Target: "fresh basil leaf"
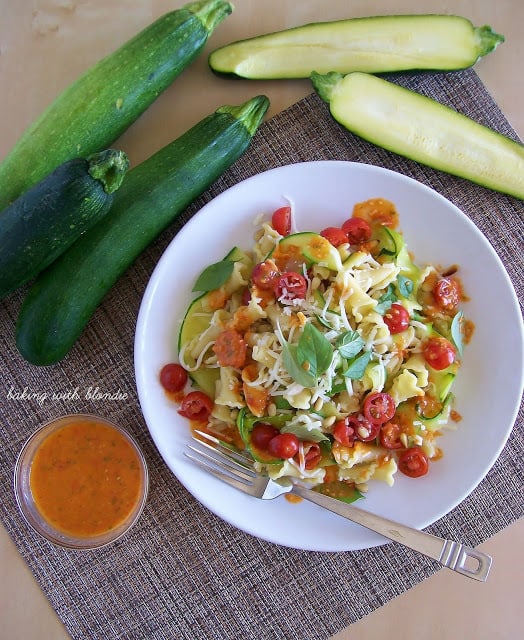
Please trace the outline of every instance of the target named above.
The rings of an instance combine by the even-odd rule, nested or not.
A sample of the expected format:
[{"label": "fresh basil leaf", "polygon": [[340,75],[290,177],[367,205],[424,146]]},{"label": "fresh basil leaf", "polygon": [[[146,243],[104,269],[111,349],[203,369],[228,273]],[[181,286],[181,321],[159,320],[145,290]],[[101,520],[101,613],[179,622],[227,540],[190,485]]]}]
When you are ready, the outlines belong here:
[{"label": "fresh basil leaf", "polygon": [[312,323],[307,323],[304,328],[298,342],[297,353],[298,362],[301,367],[307,365],[307,371],[316,378],[317,378],[327,370],[331,364],[333,357],[333,349],[331,344],[322,333]]},{"label": "fresh basil leaf", "polygon": [[283,362],[286,369],[290,376],[299,384],[307,388],[311,388],[315,386],[316,382],[316,376],[312,374],[309,370],[304,369],[299,363],[297,355],[297,345],[284,342],[283,345]]},{"label": "fresh basil leaf", "polygon": [[320,442],[323,440],[328,440],[329,438],[323,433],[318,429],[313,429],[309,430],[304,424],[288,424],[281,428],[280,433],[291,433],[297,436],[301,441]]},{"label": "fresh basil leaf", "polygon": [[402,297],[407,298],[412,294],[414,287],[412,280],[402,275],[398,275],[397,278],[398,289],[399,293]]},{"label": "fresh basil leaf", "polygon": [[198,277],[192,290],[194,292],[208,292],[217,289],[225,283],[232,274],[234,267],[234,261],[228,260],[222,260],[205,268]]},{"label": "fresh basil leaf", "polygon": [[389,309],[393,303],[398,300],[398,298],[395,292],[394,286],[391,283],[388,288],[384,294],[379,298],[374,310],[379,314],[384,315]]},{"label": "fresh basil leaf", "polygon": [[364,375],[366,368],[369,363],[372,356],[371,351],[367,351],[353,360],[343,374],[346,377],[355,380],[360,380]]},{"label": "fresh basil leaf", "polygon": [[464,319],[464,315],[462,311],[459,311],[454,317],[451,326],[451,336],[454,343],[461,358],[463,354],[464,343],[463,345],[463,335],[462,328]]},{"label": "fresh basil leaf", "polygon": [[336,345],[342,357],[349,359],[353,358],[361,351],[365,344],[365,342],[357,331],[348,331],[338,338]]}]

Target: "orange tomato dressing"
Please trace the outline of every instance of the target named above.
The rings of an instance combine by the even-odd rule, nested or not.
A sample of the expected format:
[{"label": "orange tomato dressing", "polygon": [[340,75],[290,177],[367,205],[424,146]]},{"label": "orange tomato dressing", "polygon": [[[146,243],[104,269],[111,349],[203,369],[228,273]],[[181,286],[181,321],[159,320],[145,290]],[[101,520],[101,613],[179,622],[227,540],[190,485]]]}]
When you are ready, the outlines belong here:
[{"label": "orange tomato dressing", "polygon": [[353,216],[362,218],[367,221],[370,225],[383,225],[392,228],[397,228],[399,223],[399,215],[394,204],[390,201],[382,198],[372,198],[365,201],[355,204],[353,210]]},{"label": "orange tomato dressing", "polygon": [[102,534],[120,525],[130,514],[139,500],[144,481],[139,456],[134,448],[119,431],[109,425],[93,420],[81,420],[64,425],[49,435],[41,444],[33,459],[30,475],[30,485],[37,508],[48,523],[65,534],[85,538]]}]

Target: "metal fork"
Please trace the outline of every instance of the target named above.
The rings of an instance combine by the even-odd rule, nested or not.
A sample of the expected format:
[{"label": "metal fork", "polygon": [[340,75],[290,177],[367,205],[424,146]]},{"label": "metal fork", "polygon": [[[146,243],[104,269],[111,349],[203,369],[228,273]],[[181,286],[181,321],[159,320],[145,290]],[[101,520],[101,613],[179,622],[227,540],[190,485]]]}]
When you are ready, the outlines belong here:
[{"label": "metal fork", "polygon": [[186,456],[202,468],[228,484],[256,498],[265,499],[273,499],[285,493],[292,493],[331,511],[349,520],[436,560],[442,566],[481,582],[486,582],[492,562],[490,556],[459,543],[435,536],[368,512],[354,506],[293,483],[282,485],[256,472],[253,463],[253,459],[246,454],[225,446],[221,441],[203,432],[196,431],[198,438],[194,436],[192,444],[187,445]]}]

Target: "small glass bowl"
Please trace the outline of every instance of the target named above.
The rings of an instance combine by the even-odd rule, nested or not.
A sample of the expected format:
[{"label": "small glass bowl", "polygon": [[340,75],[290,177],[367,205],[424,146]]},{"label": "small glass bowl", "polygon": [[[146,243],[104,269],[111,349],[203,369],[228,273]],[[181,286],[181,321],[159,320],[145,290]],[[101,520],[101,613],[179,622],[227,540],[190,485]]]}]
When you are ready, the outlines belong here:
[{"label": "small glass bowl", "polygon": [[[14,472],[14,490],[16,499],[21,512],[28,524],[37,532],[48,540],[57,545],[72,549],[95,549],[113,542],[125,534],[136,522],[140,516],[146,503],[149,482],[147,465],[143,453],[134,438],[122,428],[110,421],[102,417],[89,414],[71,414],[60,417],[45,424],[35,431],[25,443],[17,459]],[[31,486],[31,473],[34,457],[40,447],[51,434],[65,426],[84,421],[97,422],[115,430],[129,443],[136,454],[139,466],[140,486],[138,497],[126,517],[110,530],[89,536],[74,536],[55,527],[45,518],[38,508],[34,498]]]}]

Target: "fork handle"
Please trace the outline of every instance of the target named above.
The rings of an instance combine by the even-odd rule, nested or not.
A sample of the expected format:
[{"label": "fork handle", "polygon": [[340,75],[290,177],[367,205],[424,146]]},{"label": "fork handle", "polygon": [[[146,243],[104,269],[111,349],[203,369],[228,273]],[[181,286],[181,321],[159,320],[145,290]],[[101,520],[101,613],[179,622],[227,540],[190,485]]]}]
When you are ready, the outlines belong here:
[{"label": "fork handle", "polygon": [[314,503],[366,528],[382,535],[387,538],[419,552],[435,560],[441,565],[478,581],[485,582],[488,576],[492,561],[491,557],[465,545],[429,534],[366,511],[354,506],[302,487],[294,485],[292,492],[309,501]]}]

